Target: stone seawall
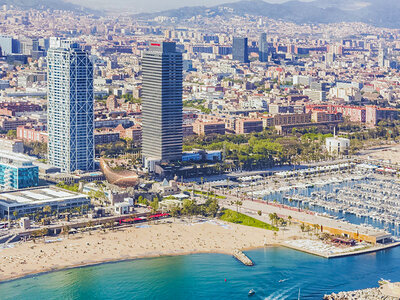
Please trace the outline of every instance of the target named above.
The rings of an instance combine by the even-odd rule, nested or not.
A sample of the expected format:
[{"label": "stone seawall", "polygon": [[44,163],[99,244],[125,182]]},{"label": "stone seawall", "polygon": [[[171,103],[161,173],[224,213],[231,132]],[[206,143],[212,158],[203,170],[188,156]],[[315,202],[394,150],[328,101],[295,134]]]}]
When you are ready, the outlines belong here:
[{"label": "stone seawall", "polygon": [[381,286],[377,288],[372,288],[347,292],[342,292],[336,293],[338,294],[333,293],[329,295],[325,295],[323,299],[326,300],[361,300],[359,299],[368,300],[396,300],[400,299],[400,283],[383,282]]}]

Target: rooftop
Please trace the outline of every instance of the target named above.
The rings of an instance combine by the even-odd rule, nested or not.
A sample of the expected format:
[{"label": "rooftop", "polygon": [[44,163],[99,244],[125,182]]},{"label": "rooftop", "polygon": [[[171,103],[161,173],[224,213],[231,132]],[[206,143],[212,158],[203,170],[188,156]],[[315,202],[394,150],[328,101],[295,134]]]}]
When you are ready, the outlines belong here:
[{"label": "rooftop", "polygon": [[15,191],[5,192],[0,193],[0,205],[9,208],[27,205],[38,204],[65,200],[72,199],[79,197],[87,197],[87,195],[65,190],[54,186],[46,186],[46,187],[26,189],[22,190]]}]

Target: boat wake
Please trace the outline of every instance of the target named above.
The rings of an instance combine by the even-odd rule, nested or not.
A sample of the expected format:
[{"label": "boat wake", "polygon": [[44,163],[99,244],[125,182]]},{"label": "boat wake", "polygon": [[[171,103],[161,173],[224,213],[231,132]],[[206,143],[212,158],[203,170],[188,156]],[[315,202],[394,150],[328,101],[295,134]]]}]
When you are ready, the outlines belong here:
[{"label": "boat wake", "polygon": [[296,289],[297,291],[300,285],[296,285],[288,289],[283,289],[276,291],[264,299],[267,300],[281,300],[285,299],[291,295]]}]

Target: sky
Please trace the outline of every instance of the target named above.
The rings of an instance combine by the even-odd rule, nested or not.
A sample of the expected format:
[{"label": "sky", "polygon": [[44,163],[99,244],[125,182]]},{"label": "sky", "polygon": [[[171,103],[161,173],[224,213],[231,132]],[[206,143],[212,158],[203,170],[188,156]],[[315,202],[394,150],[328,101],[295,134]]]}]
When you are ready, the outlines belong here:
[{"label": "sky", "polygon": [[[156,12],[165,10],[178,8],[186,6],[212,6],[224,3],[229,3],[239,1],[237,0],[111,0],[64,0],[72,3],[89,7],[95,9],[105,9],[110,11],[119,12],[124,11],[128,13]],[[281,3],[289,0],[266,0],[266,2],[273,3]],[[302,0],[305,1],[312,1],[310,0]]]}]

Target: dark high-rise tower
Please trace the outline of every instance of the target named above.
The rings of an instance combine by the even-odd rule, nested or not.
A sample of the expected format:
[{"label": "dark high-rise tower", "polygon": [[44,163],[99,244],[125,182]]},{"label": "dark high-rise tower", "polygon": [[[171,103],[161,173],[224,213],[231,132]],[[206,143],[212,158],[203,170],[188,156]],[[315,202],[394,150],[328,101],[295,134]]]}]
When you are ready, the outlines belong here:
[{"label": "dark high-rise tower", "polygon": [[173,42],[163,42],[161,43],[151,43],[149,51],[144,54],[142,64],[143,85],[142,110],[142,154],[144,162],[152,160],[167,162],[180,160],[182,156],[182,54],[176,50],[176,44]]},{"label": "dark high-rise tower", "polygon": [[232,56],[233,60],[236,60],[243,63],[247,63],[249,62],[248,55],[248,40],[249,39],[245,38],[234,37],[233,39],[232,52]]},{"label": "dark high-rise tower", "polygon": [[268,44],[266,38],[266,33],[261,33],[259,40],[258,46],[259,48],[259,61],[263,62],[267,62],[268,61],[269,49]]}]

